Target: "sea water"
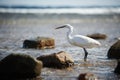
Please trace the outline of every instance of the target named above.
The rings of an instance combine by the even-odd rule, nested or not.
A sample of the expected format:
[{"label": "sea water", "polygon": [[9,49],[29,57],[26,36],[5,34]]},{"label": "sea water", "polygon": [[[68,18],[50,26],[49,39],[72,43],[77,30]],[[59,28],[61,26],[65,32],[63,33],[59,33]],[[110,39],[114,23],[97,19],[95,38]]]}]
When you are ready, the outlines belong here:
[{"label": "sea water", "polygon": [[[55,53],[61,51],[65,51],[70,54],[73,58],[75,62],[75,66],[73,67],[69,70],[65,69],[65,70],[52,69],[48,68],[43,68],[42,71],[41,77],[46,80],[76,80],[76,79],[80,73],[84,73],[87,72],[95,74],[98,78],[98,80],[119,80],[120,76],[115,74],[114,72],[113,72],[117,64],[117,60],[111,60],[107,59],[107,53],[111,45],[117,41],[117,40],[120,36],[120,7],[118,6],[110,6],[112,7],[107,6],[81,7],[64,7],[66,6],[60,7],[28,7],[24,6],[24,7],[17,6],[9,7],[1,6],[0,11],[0,60],[4,58],[6,56],[12,53],[28,54],[37,57],[41,55],[43,55]],[[95,33],[102,33],[107,35],[107,39],[103,40],[97,40],[102,44],[100,47],[89,49],[87,49],[89,53],[87,62],[84,62],[83,59],[84,53],[82,49],[78,47],[70,45],[66,39],[66,35],[67,29],[55,30],[56,27],[63,25],[64,24],[71,24],[74,28],[74,33],[72,34],[78,34],[85,35]],[[53,49],[38,50],[34,49],[25,49],[21,46],[23,46],[23,41],[26,39],[32,39],[38,37],[38,36],[51,37],[55,38],[55,48]]]}]

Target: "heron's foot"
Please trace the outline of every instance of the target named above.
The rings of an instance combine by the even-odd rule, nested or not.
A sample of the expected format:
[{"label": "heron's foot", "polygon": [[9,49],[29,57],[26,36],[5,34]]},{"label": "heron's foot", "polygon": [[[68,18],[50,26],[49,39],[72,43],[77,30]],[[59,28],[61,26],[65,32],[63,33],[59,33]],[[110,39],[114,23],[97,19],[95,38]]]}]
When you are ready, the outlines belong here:
[{"label": "heron's foot", "polygon": [[84,60],[85,61],[87,61],[87,57],[88,53],[86,49],[84,48],[83,48],[85,53]]},{"label": "heron's foot", "polygon": [[85,53],[84,60],[85,61],[87,61],[87,57],[88,53]]}]

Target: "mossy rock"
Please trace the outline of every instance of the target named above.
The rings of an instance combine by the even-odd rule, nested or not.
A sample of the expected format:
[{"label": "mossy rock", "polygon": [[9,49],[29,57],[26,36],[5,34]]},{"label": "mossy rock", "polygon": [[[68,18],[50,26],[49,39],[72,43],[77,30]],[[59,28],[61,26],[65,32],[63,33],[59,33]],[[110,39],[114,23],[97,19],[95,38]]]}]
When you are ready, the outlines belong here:
[{"label": "mossy rock", "polygon": [[23,48],[29,48],[42,49],[50,49],[55,47],[55,40],[53,38],[45,37],[38,37],[35,39],[30,40],[32,39],[29,40],[24,40],[23,44]]},{"label": "mossy rock", "polygon": [[107,35],[99,33],[93,33],[95,34],[87,35],[87,36],[94,39],[106,39],[107,37]]},{"label": "mossy rock", "polygon": [[120,59],[120,40],[117,41],[117,42],[112,45],[108,51],[107,55],[109,59]]},{"label": "mossy rock", "polygon": [[78,80],[98,80],[96,75],[92,73],[82,73],[78,76]]},{"label": "mossy rock", "polygon": [[114,71],[116,74],[120,74],[120,60],[119,62],[118,60],[117,65]]},{"label": "mossy rock", "polygon": [[44,55],[37,58],[37,59],[42,61],[43,63],[43,65],[44,67],[55,68],[61,69],[70,67],[74,65],[74,61],[71,56],[72,55],[70,55],[67,53],[63,51],[59,51],[61,52],[51,54],[49,55]]},{"label": "mossy rock", "polygon": [[42,62],[37,60],[31,56],[30,55],[20,54],[11,54],[9,55],[0,61],[0,80],[11,80],[26,79],[33,78],[40,75],[41,73],[42,66]]}]

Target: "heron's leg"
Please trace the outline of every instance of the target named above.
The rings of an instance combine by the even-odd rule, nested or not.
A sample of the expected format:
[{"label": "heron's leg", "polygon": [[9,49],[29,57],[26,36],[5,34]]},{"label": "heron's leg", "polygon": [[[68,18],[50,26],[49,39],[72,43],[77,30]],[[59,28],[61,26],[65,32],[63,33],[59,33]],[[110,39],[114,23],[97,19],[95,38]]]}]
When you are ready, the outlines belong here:
[{"label": "heron's leg", "polygon": [[86,49],[84,48],[83,48],[85,53],[84,60],[85,61],[86,61],[88,53]]}]

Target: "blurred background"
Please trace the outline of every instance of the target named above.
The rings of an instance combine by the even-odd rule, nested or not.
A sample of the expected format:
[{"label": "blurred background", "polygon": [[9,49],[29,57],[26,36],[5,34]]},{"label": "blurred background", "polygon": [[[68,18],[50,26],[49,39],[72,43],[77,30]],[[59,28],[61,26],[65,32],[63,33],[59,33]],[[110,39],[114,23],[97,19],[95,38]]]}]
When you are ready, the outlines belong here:
[{"label": "blurred background", "polygon": [[120,8],[119,10],[120,4],[120,0],[60,0],[62,1],[56,0],[25,0],[27,1],[22,0],[18,1],[20,0],[0,0],[0,12],[4,13],[8,12],[6,13],[56,13],[60,14],[61,13],[68,13],[85,14],[105,14],[120,13]]},{"label": "blurred background", "polygon": [[[0,0],[0,60],[4,58],[6,56],[11,53],[18,53],[29,54],[35,57],[42,55],[48,54],[55,53],[59,51],[65,51],[71,54],[75,61],[76,66],[74,66],[72,70],[57,70],[53,69],[45,68],[42,70],[42,74],[41,76],[46,80],[76,80],[77,76],[81,73],[88,72],[96,74],[98,76],[98,80],[119,80],[119,76],[113,73],[114,69],[116,66],[116,60],[108,60],[106,54],[107,56],[107,52],[112,44],[116,42],[120,37],[120,0]],[[89,35],[87,34],[100,33],[104,34],[108,37],[104,40],[99,40],[102,45],[101,47],[90,49],[88,49],[89,54],[88,57],[88,62],[85,64],[83,60],[83,55],[84,57],[83,51],[82,49],[74,46],[71,46],[66,39],[66,29],[59,30],[55,30],[55,28],[64,24],[71,24],[74,28],[74,34]],[[33,39],[39,36],[50,37],[52,37],[55,39],[55,43],[56,47],[53,49],[38,50],[32,49],[24,49],[22,48],[24,39]]]}]

